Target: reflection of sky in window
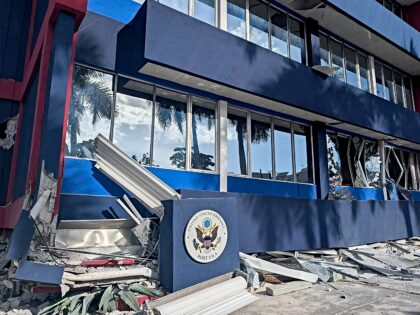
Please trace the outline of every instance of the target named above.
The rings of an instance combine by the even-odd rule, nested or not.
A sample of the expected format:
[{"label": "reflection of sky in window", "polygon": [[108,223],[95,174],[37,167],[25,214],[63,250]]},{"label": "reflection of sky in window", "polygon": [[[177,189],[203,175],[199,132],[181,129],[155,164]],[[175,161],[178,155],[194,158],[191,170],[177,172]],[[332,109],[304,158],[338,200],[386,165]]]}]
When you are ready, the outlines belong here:
[{"label": "reflection of sky in window", "polygon": [[305,56],[304,30],[303,25],[301,22],[300,22],[293,19],[289,19],[290,35],[290,58],[296,61],[302,63],[306,63]]},{"label": "reflection of sky in window", "polygon": [[287,30],[287,15],[281,12],[277,12],[271,9],[271,40],[272,50],[277,53],[287,57],[288,55],[287,39],[288,35]]},{"label": "reflection of sky in window", "polygon": [[404,81],[405,97],[408,110],[409,109],[413,109],[413,104],[411,91],[411,87],[410,80],[408,77],[404,77]]},{"label": "reflection of sky in window", "polygon": [[356,55],[355,51],[351,50],[346,47],[344,48],[344,52],[346,59],[346,73],[347,83],[356,87],[358,86],[357,82],[356,61]]},{"label": "reflection of sky in window", "polygon": [[402,86],[402,78],[401,74],[394,72],[395,87],[397,104],[402,105],[403,107],[404,103],[402,91],[403,87]]},{"label": "reflection of sky in window", "polygon": [[188,0],[159,0],[159,2],[186,14],[188,14]]},{"label": "reflection of sky in window", "polygon": [[215,21],[215,8],[214,10],[215,5],[214,0],[195,0],[194,3],[194,17],[211,25],[214,25]]},{"label": "reflection of sky in window", "polygon": [[321,34],[320,35],[320,52],[321,62],[321,66],[329,66],[329,53],[328,42],[328,38],[325,36]]},{"label": "reflection of sky in window", "polygon": [[[296,132],[298,128],[295,124],[295,133],[294,137],[295,145],[295,152],[296,168],[297,182],[309,182],[308,174],[308,157],[307,138],[305,134],[300,134]],[[309,127],[302,127],[306,129]]]},{"label": "reflection of sky in window", "polygon": [[330,43],[331,50],[332,56],[332,66],[334,67],[338,67],[339,69],[333,75],[333,77],[337,78],[340,80],[344,81],[343,62],[343,57],[342,48],[341,44],[331,40]]},{"label": "reflection of sky in window", "polygon": [[392,100],[393,102],[393,97],[392,93],[393,89],[392,84],[393,86],[392,79],[392,73],[390,69],[386,67],[383,67],[383,71],[385,83],[384,90],[384,98],[388,100]]},{"label": "reflection of sky in window", "polygon": [[152,101],[148,99],[143,99],[119,93],[117,95],[117,109],[118,115],[115,117],[113,141],[118,147],[131,157],[135,155],[137,160],[141,161],[144,153],[148,157],[150,153],[150,141],[152,117]]},{"label": "reflection of sky in window", "polygon": [[[271,126],[269,122],[257,121],[253,119],[251,122],[251,129],[255,135],[253,136],[254,140],[251,147],[251,154],[252,176],[258,178],[262,178],[271,179],[272,167],[271,142]],[[268,120],[263,118],[261,119]]]},{"label": "reflection of sky in window", "polygon": [[361,89],[367,91],[369,90],[369,84],[368,79],[369,81],[368,66],[367,57],[363,56],[359,54],[358,56],[359,62],[360,81],[361,85]]},{"label": "reflection of sky in window", "polygon": [[[246,117],[241,117],[234,115],[228,115],[227,132],[228,170],[229,173],[241,174],[240,161],[239,145],[238,134],[236,130],[238,119],[242,122],[246,132]],[[244,152],[243,153],[247,165],[247,146],[246,133],[245,131],[242,143],[244,148]],[[246,174],[246,170],[243,173],[244,176]]]},{"label": "reflection of sky in window", "polygon": [[[291,140],[290,127],[280,127],[275,125],[274,135],[275,145],[275,155],[276,175],[276,179],[289,181],[293,180],[293,166],[292,161]],[[282,125],[290,125],[287,123],[282,123]]]},{"label": "reflection of sky in window", "polygon": [[268,16],[267,5],[257,1],[250,1],[250,41],[265,48],[268,48]]},{"label": "reflection of sky in window", "polygon": [[[170,158],[177,152],[176,149],[185,150],[186,109],[186,96],[178,93],[161,89],[157,89],[155,124],[154,137],[153,164],[162,167],[181,167],[181,165],[173,165]],[[177,123],[179,122],[182,128],[182,133]]]},{"label": "reflection of sky in window", "polygon": [[238,2],[229,1],[227,4],[227,31],[239,37],[244,38],[246,37],[245,18],[245,1],[236,1]]}]

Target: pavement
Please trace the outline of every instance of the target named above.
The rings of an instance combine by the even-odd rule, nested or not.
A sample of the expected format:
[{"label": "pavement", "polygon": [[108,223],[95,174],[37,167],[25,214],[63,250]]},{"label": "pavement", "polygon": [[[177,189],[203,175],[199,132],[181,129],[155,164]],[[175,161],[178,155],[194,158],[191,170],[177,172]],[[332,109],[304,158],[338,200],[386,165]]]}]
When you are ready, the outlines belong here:
[{"label": "pavement", "polygon": [[239,315],[276,314],[292,314],[296,315],[305,314],[320,314],[324,315],[335,314],[403,314],[420,315],[420,269],[416,278],[408,280],[394,279],[383,276],[376,275],[364,282],[357,280],[347,280],[331,283],[336,289],[324,283],[319,283],[306,290],[291,293],[274,297],[268,296],[263,293],[257,293],[261,299],[232,314]]}]

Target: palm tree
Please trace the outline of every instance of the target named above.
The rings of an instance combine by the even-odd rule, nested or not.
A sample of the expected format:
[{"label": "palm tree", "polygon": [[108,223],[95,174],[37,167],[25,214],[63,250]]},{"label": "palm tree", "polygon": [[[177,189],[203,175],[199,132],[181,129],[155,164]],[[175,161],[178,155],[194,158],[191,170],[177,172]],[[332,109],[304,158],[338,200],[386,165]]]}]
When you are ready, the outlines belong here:
[{"label": "palm tree", "polygon": [[112,90],[104,83],[99,80],[104,76],[104,74],[95,70],[83,67],[75,66],[73,73],[73,80],[71,96],[71,100],[67,130],[70,135],[70,148],[69,152],[71,155],[85,157],[86,155],[79,147],[77,138],[80,133],[80,119],[88,112],[92,117],[92,124],[95,125],[97,121],[101,118],[111,119],[112,105]]}]

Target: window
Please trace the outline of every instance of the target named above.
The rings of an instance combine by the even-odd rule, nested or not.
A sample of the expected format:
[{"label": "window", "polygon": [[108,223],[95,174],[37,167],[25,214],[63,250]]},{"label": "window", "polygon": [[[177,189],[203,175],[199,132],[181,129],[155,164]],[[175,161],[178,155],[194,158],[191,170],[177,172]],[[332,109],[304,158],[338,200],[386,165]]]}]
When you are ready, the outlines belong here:
[{"label": "window", "polygon": [[380,63],[375,62],[375,69],[376,85],[375,83],[376,89],[376,95],[380,97],[385,98],[384,88],[383,84],[382,71],[382,67]]},{"label": "window", "polygon": [[185,168],[186,158],[186,154],[185,147],[187,96],[173,91],[157,88],[156,93],[154,124],[154,128],[153,165],[168,168],[172,167],[181,168]]},{"label": "window", "polygon": [[271,150],[272,146],[271,139],[271,128],[270,117],[254,114],[252,114],[251,127],[251,153],[252,177],[259,178],[272,179],[272,154]]},{"label": "window", "polygon": [[250,32],[249,37],[250,41],[261,46],[265,48],[269,48],[268,23],[268,6],[264,3],[257,0],[249,0],[250,27]]},{"label": "window", "polygon": [[274,136],[275,158],[275,179],[285,181],[294,181],[293,162],[292,146],[292,142],[291,127],[289,122],[279,120],[275,118],[274,123]]},{"label": "window", "polygon": [[311,159],[310,156],[312,151],[311,144],[311,132],[309,127],[303,125],[293,124],[294,138],[295,164],[296,182],[307,183],[312,182],[312,174],[310,170],[309,163]]},{"label": "window", "polygon": [[213,26],[215,25],[215,0],[194,0],[194,12],[193,16],[196,18]]},{"label": "window", "polygon": [[415,110],[414,108],[414,104],[411,91],[411,82],[409,77],[405,76],[404,77],[404,94],[406,102],[406,108],[411,110]]},{"label": "window", "polygon": [[246,39],[246,0],[227,0],[227,31],[237,36]]},{"label": "window", "polygon": [[338,69],[333,75],[333,77],[337,78],[342,81],[345,81],[344,73],[343,68],[343,56],[342,45],[336,41],[334,40],[330,40],[331,56],[332,56],[331,61],[332,59],[332,67],[337,67]]},{"label": "window", "polygon": [[112,90],[113,80],[113,76],[102,72],[75,65],[73,74],[72,88],[65,147],[66,155],[83,158],[93,158],[93,150],[94,138],[100,133],[106,137],[110,135],[113,95]]},{"label": "window", "polygon": [[396,3],[390,0],[377,0],[377,2],[384,6],[390,11],[392,12],[400,18],[402,19],[402,11],[401,6],[400,6]]},{"label": "window", "polygon": [[330,65],[329,50],[328,37],[322,34],[320,34],[320,50],[321,66],[328,66]]},{"label": "window", "polygon": [[215,112],[216,105],[213,101],[193,96],[192,99],[192,130],[191,153],[191,165],[193,169],[212,171],[216,170],[215,169],[216,141],[216,110]]},{"label": "window", "polygon": [[385,8],[386,8],[391,11],[392,11],[393,5],[392,7],[392,2],[388,0],[384,0],[384,4]]},{"label": "window", "polygon": [[369,91],[369,84],[370,80],[368,66],[368,60],[366,56],[359,54],[358,55],[358,59],[360,78],[360,87],[362,90]]},{"label": "window", "polygon": [[271,50],[288,58],[288,42],[287,19],[287,14],[273,9],[274,8],[270,7],[271,25]]},{"label": "window", "polygon": [[289,17],[290,39],[290,57],[291,59],[304,64],[306,63],[305,39],[304,28],[304,24],[297,20]]},{"label": "window", "polygon": [[153,86],[118,77],[118,89],[116,101],[116,113],[114,121],[113,142],[115,144],[128,155],[140,163],[147,165],[151,165],[150,156],[152,123],[153,111]]},{"label": "window", "polygon": [[390,68],[384,66],[383,68],[384,84],[384,98],[390,101],[394,101],[393,84],[392,72]]},{"label": "window", "polygon": [[183,13],[188,14],[189,8],[189,1],[187,0],[159,0],[159,2],[168,6],[174,9]]},{"label": "window", "polygon": [[397,104],[404,106],[403,92],[403,88],[402,77],[400,73],[394,72],[395,91],[395,100]]},{"label": "window", "polygon": [[356,52],[348,47],[344,47],[344,51],[346,68],[346,82],[356,87],[358,87],[357,68]]},{"label": "window", "polygon": [[228,172],[230,173],[246,175],[247,173],[248,158],[247,123],[246,112],[242,112],[234,109],[230,109],[228,115],[227,131],[228,153]]}]

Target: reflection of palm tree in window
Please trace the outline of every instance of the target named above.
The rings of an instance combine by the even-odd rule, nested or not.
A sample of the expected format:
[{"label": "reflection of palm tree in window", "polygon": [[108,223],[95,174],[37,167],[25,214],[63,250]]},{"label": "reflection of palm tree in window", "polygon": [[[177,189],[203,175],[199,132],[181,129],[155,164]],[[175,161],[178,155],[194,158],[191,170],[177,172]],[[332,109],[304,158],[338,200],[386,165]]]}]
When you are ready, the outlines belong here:
[{"label": "reflection of palm tree in window", "polygon": [[[82,147],[78,142],[77,138],[80,133],[80,121],[83,115],[90,114],[92,117],[92,124],[94,125],[102,118],[111,119],[112,105],[112,90],[100,79],[103,78],[104,74],[95,70],[83,67],[75,66],[73,74],[73,81],[71,97],[71,103],[69,111],[69,116],[67,130],[70,136],[70,155],[75,156],[86,157]],[[84,145],[89,147],[89,143],[85,144]]]}]

